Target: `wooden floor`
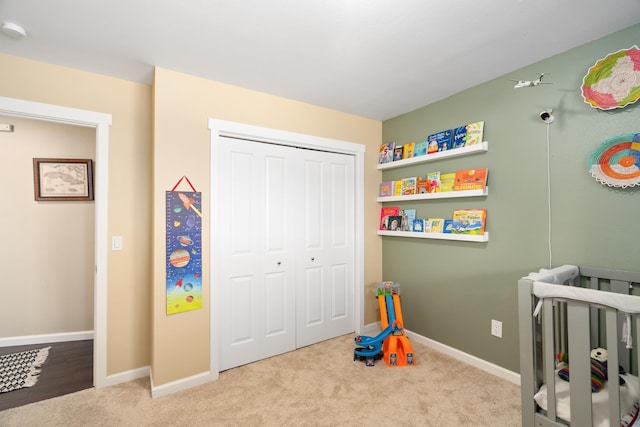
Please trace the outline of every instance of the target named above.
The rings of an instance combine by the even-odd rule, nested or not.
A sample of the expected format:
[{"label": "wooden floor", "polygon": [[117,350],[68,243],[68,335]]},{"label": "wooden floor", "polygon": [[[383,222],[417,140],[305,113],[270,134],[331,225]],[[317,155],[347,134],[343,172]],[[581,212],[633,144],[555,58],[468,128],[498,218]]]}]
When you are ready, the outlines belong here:
[{"label": "wooden floor", "polygon": [[49,356],[41,369],[38,381],[34,386],[0,394],[0,411],[71,393],[93,387],[93,340],[76,341],[44,344],[4,347],[0,347],[0,355],[13,353],[50,346]]}]

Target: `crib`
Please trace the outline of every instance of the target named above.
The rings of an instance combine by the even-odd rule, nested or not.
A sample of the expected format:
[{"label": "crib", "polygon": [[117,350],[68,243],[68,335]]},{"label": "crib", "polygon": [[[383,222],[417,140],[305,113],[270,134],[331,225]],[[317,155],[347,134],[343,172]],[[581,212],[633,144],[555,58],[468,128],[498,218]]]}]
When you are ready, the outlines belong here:
[{"label": "crib", "polygon": [[[640,272],[635,272],[569,265],[531,273],[518,281],[518,294],[522,422],[523,427],[536,426],[640,426],[639,408],[640,392],[640,381],[637,376],[640,354],[637,350],[640,345]],[[598,346],[608,350],[607,364],[608,378],[601,390],[592,393],[590,351]],[[561,351],[569,354],[570,381],[561,380],[557,373],[559,368],[556,356]]]}]

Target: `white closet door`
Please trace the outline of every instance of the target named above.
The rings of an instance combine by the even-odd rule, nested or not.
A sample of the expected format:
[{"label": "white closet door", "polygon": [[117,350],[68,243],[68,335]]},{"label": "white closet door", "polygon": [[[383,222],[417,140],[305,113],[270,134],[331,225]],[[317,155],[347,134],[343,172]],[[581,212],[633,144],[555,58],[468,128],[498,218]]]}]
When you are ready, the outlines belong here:
[{"label": "white closet door", "polygon": [[354,331],[354,249],[354,156],[221,137],[219,148],[221,185],[214,185],[221,193],[222,206],[218,206],[221,224],[212,225],[216,230],[211,245],[221,245],[219,297],[220,305],[220,371],[279,354]]},{"label": "white closet door", "polygon": [[295,349],[295,277],[294,237],[297,233],[297,212],[290,210],[291,200],[300,198],[300,183],[298,179],[300,162],[291,158],[296,150],[280,146],[226,138],[222,138],[220,146],[222,177],[228,177],[228,185],[217,186],[222,190],[221,200],[229,202],[219,207],[222,224],[216,224],[220,241],[211,243],[224,245],[222,261],[220,267],[223,280],[219,287],[221,303],[220,356],[220,370],[228,369]]},{"label": "white closet door", "polygon": [[354,250],[354,160],[353,156],[332,153],[301,150],[304,158],[304,187],[302,200],[304,204],[301,210],[303,220],[301,246],[296,259],[297,338],[297,347],[302,347],[354,331]]}]

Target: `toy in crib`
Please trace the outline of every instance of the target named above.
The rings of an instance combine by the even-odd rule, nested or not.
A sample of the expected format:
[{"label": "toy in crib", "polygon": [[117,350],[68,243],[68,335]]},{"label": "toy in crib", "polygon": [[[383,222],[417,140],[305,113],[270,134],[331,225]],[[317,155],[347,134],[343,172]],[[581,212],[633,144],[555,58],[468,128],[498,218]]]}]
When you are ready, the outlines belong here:
[{"label": "toy in crib", "polygon": [[[607,360],[608,356],[607,350],[603,348],[596,348],[591,351],[591,388],[592,392],[597,392],[603,388],[605,382],[608,378]],[[558,376],[565,381],[569,381],[569,362],[568,353],[561,352],[556,355],[558,362],[563,362],[567,364],[558,371]],[[621,377],[619,377],[619,384],[624,385],[626,381]],[[624,370],[619,366],[619,373],[623,374]]]}]

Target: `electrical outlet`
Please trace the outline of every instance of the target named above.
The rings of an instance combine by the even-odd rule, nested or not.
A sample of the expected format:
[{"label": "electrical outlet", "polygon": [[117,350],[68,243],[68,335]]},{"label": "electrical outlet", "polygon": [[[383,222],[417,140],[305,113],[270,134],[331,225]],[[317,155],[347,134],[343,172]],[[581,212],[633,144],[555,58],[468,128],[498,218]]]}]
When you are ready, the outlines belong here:
[{"label": "electrical outlet", "polygon": [[502,338],[502,322],[495,320],[491,319],[491,334],[499,338]]}]

